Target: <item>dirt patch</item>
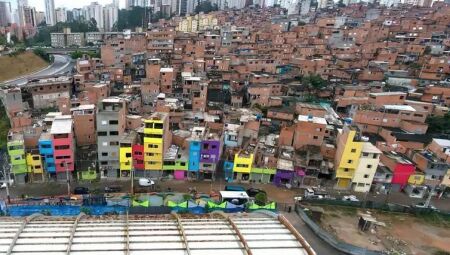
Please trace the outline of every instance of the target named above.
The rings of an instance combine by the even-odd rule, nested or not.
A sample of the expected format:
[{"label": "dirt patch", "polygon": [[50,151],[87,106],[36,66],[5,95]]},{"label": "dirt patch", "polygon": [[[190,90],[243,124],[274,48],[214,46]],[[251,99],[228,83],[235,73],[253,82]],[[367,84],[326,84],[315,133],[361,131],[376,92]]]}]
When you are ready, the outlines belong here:
[{"label": "dirt patch", "polygon": [[0,57],[0,82],[8,80],[28,74],[42,69],[49,65],[48,63],[38,56],[31,52],[27,51],[17,56],[10,56],[6,55]]},{"label": "dirt patch", "polygon": [[[400,254],[423,255],[430,255],[437,251],[450,251],[450,228],[445,224],[436,224],[428,222],[421,218],[405,214],[392,214],[374,211],[364,211],[352,209],[354,213],[346,207],[333,207],[323,206],[325,211],[320,223],[322,227],[339,239],[343,241],[357,246],[379,251],[391,251],[391,254]],[[358,229],[359,213],[369,213],[377,219],[377,221],[384,223],[387,226],[377,226],[366,232],[364,232]]]}]

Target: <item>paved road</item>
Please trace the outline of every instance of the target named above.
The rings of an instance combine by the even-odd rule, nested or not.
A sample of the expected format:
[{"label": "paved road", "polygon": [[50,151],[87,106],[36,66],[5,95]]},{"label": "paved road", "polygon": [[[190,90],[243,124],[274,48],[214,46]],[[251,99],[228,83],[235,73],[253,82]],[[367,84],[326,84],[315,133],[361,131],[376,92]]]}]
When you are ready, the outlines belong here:
[{"label": "paved road", "polygon": [[54,55],[54,61],[51,65],[46,68],[34,73],[27,75],[11,80],[4,82],[3,83],[3,84],[12,85],[23,85],[31,78],[37,78],[54,75],[62,74],[71,71],[74,66],[74,62],[71,60],[70,56],[64,55]]}]

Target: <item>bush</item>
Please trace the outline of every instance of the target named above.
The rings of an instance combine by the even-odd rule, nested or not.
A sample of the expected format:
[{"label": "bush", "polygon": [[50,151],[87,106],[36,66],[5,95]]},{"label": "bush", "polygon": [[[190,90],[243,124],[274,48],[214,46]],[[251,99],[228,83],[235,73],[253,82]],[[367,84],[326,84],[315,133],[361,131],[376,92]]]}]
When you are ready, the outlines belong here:
[{"label": "bush", "polygon": [[260,206],[263,206],[267,204],[267,197],[266,193],[260,192],[255,195],[255,203]]}]

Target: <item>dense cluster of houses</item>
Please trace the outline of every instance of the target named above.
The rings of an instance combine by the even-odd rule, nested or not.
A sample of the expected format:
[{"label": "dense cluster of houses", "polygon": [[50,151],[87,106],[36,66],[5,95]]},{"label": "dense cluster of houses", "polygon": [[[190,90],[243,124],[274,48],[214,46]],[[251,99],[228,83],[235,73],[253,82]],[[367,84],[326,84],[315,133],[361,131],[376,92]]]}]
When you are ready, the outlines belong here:
[{"label": "dense cluster of houses", "polygon": [[450,104],[450,6],[437,1],[432,7],[404,7],[389,8],[358,4],[314,14],[306,17],[285,14],[278,8],[227,10],[208,14],[207,19],[215,21],[187,29],[187,21],[192,26],[192,18],[161,20],[143,33],[112,34],[102,42],[100,59],[85,57],[77,60],[75,75],[30,80],[24,87],[1,87],[0,95],[11,123],[8,146],[12,172],[19,183],[76,178],[81,179],[147,177],[168,177],[180,180],[188,179],[211,180],[222,178],[230,182],[272,183],[297,187],[312,186],[331,182],[335,188],[365,192],[371,190],[406,190],[414,196],[421,193],[425,186],[433,188],[450,185],[450,140],[428,131],[427,117],[447,115]]}]

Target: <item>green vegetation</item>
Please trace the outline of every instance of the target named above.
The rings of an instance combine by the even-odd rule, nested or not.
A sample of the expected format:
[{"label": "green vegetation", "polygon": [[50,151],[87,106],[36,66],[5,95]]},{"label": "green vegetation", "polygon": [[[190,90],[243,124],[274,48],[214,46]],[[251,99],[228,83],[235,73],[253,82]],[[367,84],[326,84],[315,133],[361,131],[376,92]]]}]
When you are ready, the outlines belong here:
[{"label": "green vegetation", "polygon": [[171,17],[160,12],[153,13],[153,9],[138,7],[134,7],[129,10],[123,9],[119,11],[118,17],[118,21],[114,24],[113,29],[115,31],[121,31],[125,29],[134,29],[137,27],[142,27],[146,28],[148,23],[156,22],[160,19],[167,19]]},{"label": "green vegetation", "polygon": [[62,33],[64,28],[70,28],[72,32],[93,32],[98,31],[96,19],[92,19],[88,21],[61,22],[58,22],[55,26],[44,27],[40,28],[36,36],[24,42],[28,46],[50,46],[51,42],[50,33]]},{"label": "green vegetation", "polygon": [[33,50],[33,53],[38,56],[40,57],[47,62],[52,62],[53,60],[53,56],[51,56],[51,55],[47,53],[41,48],[37,48]]},{"label": "green vegetation", "polygon": [[11,79],[40,70],[48,66],[48,63],[40,57],[31,52],[32,51],[28,51],[21,53],[16,53],[9,56],[0,56],[0,82]]},{"label": "green vegetation", "polygon": [[3,105],[0,100],[0,149],[5,148],[6,148],[7,139],[7,135],[10,128],[10,123],[8,118],[6,114],[6,111]]},{"label": "green vegetation", "polygon": [[450,255],[450,252],[444,251],[437,251],[432,254],[436,255]]},{"label": "green vegetation", "polygon": [[1,35],[0,36],[0,45],[6,45],[7,41],[5,36]]},{"label": "green vegetation", "polygon": [[80,58],[84,55],[88,55],[92,58],[100,58],[100,53],[94,52],[78,51],[78,50],[76,51],[71,53],[70,55],[72,59],[76,59]]},{"label": "green vegetation", "polygon": [[316,74],[312,74],[308,76],[303,76],[301,82],[302,80],[302,84],[307,86],[311,89],[317,90],[318,89],[324,88],[327,85],[325,80],[321,78],[321,76]]},{"label": "green vegetation", "polygon": [[212,4],[212,3],[208,1],[204,1],[197,5],[195,9],[195,13],[197,13],[197,14],[201,12],[205,13],[205,14],[213,11],[217,11],[218,10],[218,6],[216,4]]},{"label": "green vegetation", "polygon": [[446,215],[436,212],[424,212],[422,213],[417,213],[416,216],[419,219],[423,221],[428,224],[436,226],[442,226],[440,227],[450,228],[450,216]]},{"label": "green vegetation", "polygon": [[262,192],[260,192],[255,195],[255,203],[260,206],[263,206],[267,204],[267,197],[266,193]]},{"label": "green vegetation", "polygon": [[436,134],[450,134],[450,113],[448,113],[443,116],[431,116],[427,118],[426,123],[429,125],[427,133]]}]

